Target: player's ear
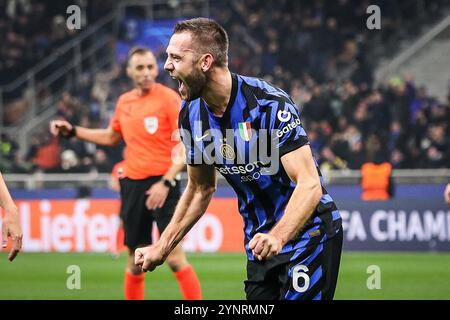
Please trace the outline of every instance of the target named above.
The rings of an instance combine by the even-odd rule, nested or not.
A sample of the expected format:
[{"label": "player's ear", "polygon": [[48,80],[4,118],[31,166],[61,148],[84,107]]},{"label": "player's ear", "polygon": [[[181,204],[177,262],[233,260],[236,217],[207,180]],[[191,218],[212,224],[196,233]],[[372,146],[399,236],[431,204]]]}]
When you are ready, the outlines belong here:
[{"label": "player's ear", "polygon": [[127,64],[126,72],[128,77],[131,78],[132,78],[132,70],[130,66],[128,65]]},{"label": "player's ear", "polygon": [[211,54],[207,53],[208,54],[204,54],[201,60],[201,68],[203,72],[206,72],[210,70],[214,61],[214,57]]},{"label": "player's ear", "polygon": [[159,68],[158,63],[155,62],[155,66],[154,67],[156,73],[156,77],[159,73]]}]

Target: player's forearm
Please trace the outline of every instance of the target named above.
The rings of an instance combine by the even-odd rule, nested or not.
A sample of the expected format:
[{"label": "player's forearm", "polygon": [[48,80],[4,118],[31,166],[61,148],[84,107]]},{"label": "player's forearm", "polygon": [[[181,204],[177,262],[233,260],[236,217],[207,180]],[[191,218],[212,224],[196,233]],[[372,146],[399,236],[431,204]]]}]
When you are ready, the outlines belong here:
[{"label": "player's forearm", "polygon": [[179,173],[184,169],[186,165],[183,163],[173,163],[172,165],[163,177],[164,179],[173,180],[174,180]]},{"label": "player's forearm", "polygon": [[286,207],[284,215],[282,217],[269,233],[281,241],[282,246],[283,246],[297,235],[310,217],[314,211],[320,200],[322,195],[322,189],[320,183],[313,183],[305,184],[307,183],[297,185]]},{"label": "player's forearm", "polygon": [[161,247],[162,251],[166,257],[177,245],[195,224],[205,212],[215,191],[215,187],[205,188],[192,186],[188,184],[176,208],[173,218],[162,234],[159,242],[158,243]]},{"label": "player's forearm", "polygon": [[17,211],[17,208],[9,192],[1,174],[0,172],[0,207],[4,208],[7,212],[16,211]]},{"label": "player's forearm", "polygon": [[109,146],[113,146],[117,144],[120,140],[119,135],[114,133],[111,128],[101,129],[93,129],[76,126],[76,137],[79,139],[96,144],[100,145]]}]

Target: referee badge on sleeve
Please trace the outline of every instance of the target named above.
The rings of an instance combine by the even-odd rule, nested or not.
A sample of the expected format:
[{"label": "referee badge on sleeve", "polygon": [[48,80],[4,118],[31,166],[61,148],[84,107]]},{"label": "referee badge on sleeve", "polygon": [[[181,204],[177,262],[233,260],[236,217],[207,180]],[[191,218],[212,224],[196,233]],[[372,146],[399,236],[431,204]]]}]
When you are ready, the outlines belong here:
[{"label": "referee badge on sleeve", "polygon": [[144,124],[145,128],[150,134],[154,134],[157,130],[158,128],[158,118],[156,117],[148,117],[144,118]]}]

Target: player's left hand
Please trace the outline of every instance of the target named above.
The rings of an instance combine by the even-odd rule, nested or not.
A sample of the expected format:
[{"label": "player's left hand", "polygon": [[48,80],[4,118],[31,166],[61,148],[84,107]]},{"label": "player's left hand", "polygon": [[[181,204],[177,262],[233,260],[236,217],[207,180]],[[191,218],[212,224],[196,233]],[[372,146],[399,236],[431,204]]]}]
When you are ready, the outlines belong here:
[{"label": "player's left hand", "polygon": [[13,261],[17,255],[20,251],[22,246],[22,239],[23,235],[22,230],[20,224],[19,214],[16,208],[11,209],[5,208],[6,214],[3,220],[2,227],[2,247],[7,248],[8,238],[11,238],[13,241],[13,246],[8,256],[9,261]]},{"label": "player's left hand", "polygon": [[161,181],[160,181],[156,183],[155,183],[148,189],[146,193],[148,196],[146,201],[146,205],[147,209],[152,210],[163,207],[169,192],[169,188]]},{"label": "player's left hand", "polygon": [[281,251],[282,247],[281,241],[275,237],[269,234],[257,233],[251,240],[249,243],[249,247],[252,251],[253,255],[260,261],[264,259],[268,260],[279,253]]},{"label": "player's left hand", "polygon": [[155,270],[156,267],[160,265],[164,262],[165,258],[161,251],[156,245],[151,245],[146,247],[140,248],[135,249],[135,264],[142,267],[143,272],[151,271]]}]

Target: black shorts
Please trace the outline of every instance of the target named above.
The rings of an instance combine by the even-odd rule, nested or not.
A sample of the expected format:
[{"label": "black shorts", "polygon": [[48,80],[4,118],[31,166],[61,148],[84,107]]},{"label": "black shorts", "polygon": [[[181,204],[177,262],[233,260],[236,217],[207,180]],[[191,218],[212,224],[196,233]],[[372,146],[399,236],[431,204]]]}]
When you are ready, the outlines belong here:
[{"label": "black shorts", "polygon": [[338,275],[342,248],[343,236],[343,232],[341,228],[336,235],[320,244],[316,244],[308,247],[299,255],[295,258],[293,253],[280,254],[267,261],[248,261],[247,266],[247,274],[248,280],[245,281],[245,291],[248,300],[332,300],[334,296]]},{"label": "black shorts", "polygon": [[121,203],[120,216],[123,222],[124,230],[124,244],[132,250],[138,247],[152,244],[152,226],[154,221],[156,221],[159,232],[163,232],[169,223],[172,216],[175,210],[176,205],[180,197],[180,193],[179,182],[175,187],[170,190],[167,198],[162,208],[153,210],[147,210],[145,203],[147,198],[146,191],[155,183],[161,180],[161,176],[156,176],[141,180],[135,180],[127,178],[119,179],[120,187]]}]

